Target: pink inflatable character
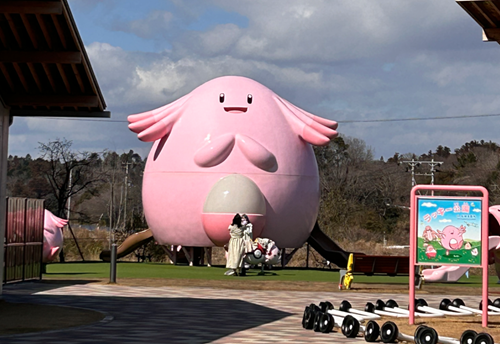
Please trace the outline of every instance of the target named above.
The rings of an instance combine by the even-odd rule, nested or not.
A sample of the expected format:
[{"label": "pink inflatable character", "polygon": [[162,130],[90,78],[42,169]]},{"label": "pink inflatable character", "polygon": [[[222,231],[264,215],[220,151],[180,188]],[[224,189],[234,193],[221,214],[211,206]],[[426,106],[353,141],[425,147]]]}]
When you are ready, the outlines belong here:
[{"label": "pink inflatable character", "polygon": [[446,250],[446,255],[448,255],[450,250],[457,250],[461,248],[463,244],[463,235],[466,231],[465,227],[462,224],[459,229],[454,226],[450,225],[445,227],[442,231],[437,230],[437,235],[441,240],[441,244]]},{"label": "pink inflatable character", "polygon": [[44,234],[43,257],[43,262],[46,263],[50,261],[54,260],[63,244],[63,237],[62,228],[66,225],[68,221],[60,218],[54,215],[49,211],[45,209],[44,222]]},{"label": "pink inflatable character", "polygon": [[139,139],[154,142],[147,161],[143,182],[143,205],[148,224],[158,243],[201,247],[217,245],[222,246],[229,241],[228,225],[235,213],[246,213],[253,224],[253,237],[271,238],[280,247],[299,247],[307,240],[317,216],[319,204],[319,180],[317,166],[311,145],[327,145],[336,135],[337,123],[312,115],[281,98],[269,89],[253,80],[244,77],[228,76],[211,80],[174,102],[154,110],[128,117],[130,129],[138,134]]}]

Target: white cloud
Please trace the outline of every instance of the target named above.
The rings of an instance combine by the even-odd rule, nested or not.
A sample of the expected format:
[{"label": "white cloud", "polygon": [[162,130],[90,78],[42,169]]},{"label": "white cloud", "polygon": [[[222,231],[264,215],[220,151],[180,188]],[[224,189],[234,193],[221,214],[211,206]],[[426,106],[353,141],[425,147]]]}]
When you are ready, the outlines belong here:
[{"label": "white cloud", "polygon": [[421,206],[426,207],[437,207],[437,205],[433,203],[429,202],[425,202],[421,204]]},{"label": "white cloud", "polygon": [[[79,18],[80,34],[88,44],[87,51],[107,104],[114,120],[125,120],[128,114],[145,111],[173,101],[210,79],[224,75],[243,75],[259,81],[286,99],[315,114],[340,121],[389,118],[446,116],[497,113],[500,108],[498,58],[500,51],[497,44],[482,44],[479,25],[453,1],[417,0],[352,1],[322,0],[307,2],[296,0],[257,1],[241,0],[174,1],[148,12],[142,2],[107,0],[71,0],[72,8]],[[442,144],[453,149],[472,139],[500,141],[500,136],[494,128],[500,126],[500,117],[467,120],[365,123],[341,123],[338,130],[342,134],[362,139],[375,149],[376,156],[410,152],[421,154]],[[124,149],[141,145],[124,124],[105,125],[80,122],[39,122],[17,118],[11,129],[12,152],[31,151],[37,142],[60,137],[72,138],[77,146],[88,147],[89,140],[96,147]],[[123,48],[123,37],[129,42],[142,42],[146,46],[169,46],[168,50],[152,52],[137,51],[136,47]],[[224,20],[218,22],[202,16],[213,11],[225,11]],[[95,8],[106,14],[105,20],[97,20]],[[94,23],[91,28],[81,23]]]},{"label": "white cloud", "polygon": [[479,212],[480,214],[481,210],[480,208],[475,208],[471,211],[475,212]]},{"label": "white cloud", "polygon": [[[453,26],[463,18],[464,12],[457,5],[434,1],[407,1],[403,3],[398,1],[366,1],[344,2],[318,1],[306,3],[296,0],[266,2],[258,1],[240,1],[236,3],[227,1],[214,1],[215,4],[227,10],[236,12],[248,18],[249,23],[247,28],[238,31],[239,37],[235,47],[235,53],[238,57],[274,61],[288,61],[329,62],[363,58],[385,56],[397,57],[403,51],[395,51],[396,46],[404,46],[404,53],[421,48],[424,42],[433,41],[444,42],[445,37],[436,33],[447,32],[446,27]],[[197,46],[195,42],[180,38],[178,42],[187,49],[202,55],[206,54],[204,48],[212,42],[217,46],[219,38],[215,34],[202,46]],[[212,31],[218,31],[217,26]]]},{"label": "white cloud", "polygon": [[449,219],[448,219],[442,219],[438,221],[441,223],[448,223],[453,221]]}]

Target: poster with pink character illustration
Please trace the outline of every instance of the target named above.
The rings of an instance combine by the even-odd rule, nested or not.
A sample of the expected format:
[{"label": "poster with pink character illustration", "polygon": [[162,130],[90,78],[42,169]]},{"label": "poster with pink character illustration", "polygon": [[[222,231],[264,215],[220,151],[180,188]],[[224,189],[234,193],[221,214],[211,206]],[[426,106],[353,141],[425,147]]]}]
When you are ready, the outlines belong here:
[{"label": "poster with pink character illustration", "polygon": [[417,204],[418,204],[417,215],[418,224],[417,229],[417,264],[449,265],[460,265],[481,266],[481,199],[471,198],[436,198],[418,197]]}]

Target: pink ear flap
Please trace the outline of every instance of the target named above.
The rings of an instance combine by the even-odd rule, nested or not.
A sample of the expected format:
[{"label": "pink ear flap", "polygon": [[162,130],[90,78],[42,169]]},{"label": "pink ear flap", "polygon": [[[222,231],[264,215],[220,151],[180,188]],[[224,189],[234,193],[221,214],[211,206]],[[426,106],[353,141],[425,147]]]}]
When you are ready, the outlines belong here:
[{"label": "pink ear flap", "polygon": [[138,138],[142,141],[148,142],[157,140],[169,134],[171,131],[174,125],[183,113],[185,101],[190,97],[187,95],[171,103],[156,109],[142,113],[128,116],[129,126],[130,130],[138,134]]},{"label": "pink ear flap", "polygon": [[321,146],[329,144],[330,140],[336,137],[338,134],[336,130],[337,126],[337,123],[311,114],[299,108],[285,100],[277,96],[276,95],[275,100],[292,128],[303,140],[311,144]]},{"label": "pink ear flap", "polygon": [[329,128],[334,130],[338,128],[338,123],[334,121],[323,118],[312,114],[304,110],[299,108],[293,104],[286,100],[281,98],[281,99],[285,105],[286,104],[292,111],[295,110],[294,113],[299,116],[305,116],[310,118],[312,120],[308,121],[304,119],[303,120],[309,125],[314,122],[312,121],[316,122],[321,125]]}]

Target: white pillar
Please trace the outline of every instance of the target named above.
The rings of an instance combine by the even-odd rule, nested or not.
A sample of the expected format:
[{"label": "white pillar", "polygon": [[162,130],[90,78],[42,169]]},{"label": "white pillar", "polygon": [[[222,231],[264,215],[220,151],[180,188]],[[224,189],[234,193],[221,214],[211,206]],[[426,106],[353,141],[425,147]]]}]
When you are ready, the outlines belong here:
[{"label": "white pillar", "polygon": [[4,261],[4,247],[6,219],[6,194],[7,172],[8,145],[9,125],[9,110],[5,108],[0,101],[0,300],[2,297],[2,287],[4,275],[3,269]]}]

